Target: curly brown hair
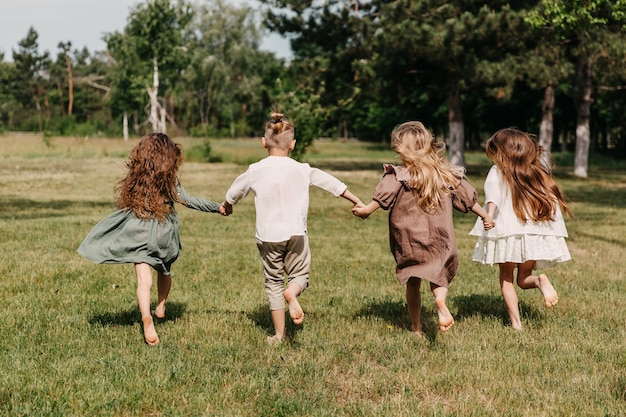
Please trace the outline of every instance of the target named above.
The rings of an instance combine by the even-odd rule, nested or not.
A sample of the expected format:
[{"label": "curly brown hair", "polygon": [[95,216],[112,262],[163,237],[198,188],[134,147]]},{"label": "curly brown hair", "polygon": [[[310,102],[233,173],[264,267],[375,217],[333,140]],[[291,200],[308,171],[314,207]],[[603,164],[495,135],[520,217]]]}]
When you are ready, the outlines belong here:
[{"label": "curly brown hair", "polygon": [[183,153],[180,145],[172,141],[170,137],[162,133],[150,133],[141,139],[131,152],[125,165],[128,170],[126,177],[119,182],[116,188],[118,195],[118,208],[132,210],[137,217],[143,219],[156,219],[163,221],[166,215],[174,212],[173,202],[181,202],[176,189],[178,182],[178,171],[183,162]]},{"label": "curly brown hair", "polygon": [[510,189],[515,213],[520,220],[545,221],[554,220],[557,206],[561,207],[563,213],[572,216],[571,211],[565,202],[562,194],[550,173],[550,166],[544,162],[546,154],[543,148],[535,142],[534,136],[514,128],[506,128],[498,131],[486,141],[486,153],[490,160],[498,166],[506,183]]}]

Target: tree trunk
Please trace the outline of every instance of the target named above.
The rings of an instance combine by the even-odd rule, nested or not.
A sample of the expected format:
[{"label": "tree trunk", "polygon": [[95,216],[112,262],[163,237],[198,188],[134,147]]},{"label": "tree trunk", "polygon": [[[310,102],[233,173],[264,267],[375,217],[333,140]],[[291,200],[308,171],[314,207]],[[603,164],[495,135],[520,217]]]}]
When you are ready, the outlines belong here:
[{"label": "tree trunk", "polygon": [[56,83],[57,89],[57,91],[59,95],[60,106],[62,114],[64,117],[67,113],[66,112],[63,94],[63,89],[62,82],[60,81]]},{"label": "tree trunk", "polygon": [[129,139],[128,122],[128,114],[126,110],[123,113],[123,138],[124,140],[128,140]]},{"label": "tree trunk", "polygon": [[551,150],[553,139],[553,113],[555,101],[555,90],[553,85],[548,85],[544,91],[544,99],[542,107],[542,117],[540,126],[539,143],[546,151],[551,152]]},{"label": "tree trunk", "polygon": [[159,125],[159,131],[162,133],[167,133],[166,120],[166,110],[165,106],[160,106],[159,109],[160,120]]},{"label": "tree trunk", "polygon": [[459,91],[457,85],[449,89],[448,102],[449,137],[448,151],[451,164],[457,166],[465,166],[464,155],[464,125]]},{"label": "tree trunk", "polygon": [[574,171],[575,176],[583,178],[587,178],[588,174],[588,161],[590,142],[590,115],[592,88],[592,67],[591,62],[587,60],[583,60],[578,67],[578,84],[579,92],[576,103],[577,111],[576,142],[575,148]]},{"label": "tree trunk", "polygon": [[41,105],[38,97],[35,97],[35,102],[37,111],[38,119],[39,131],[42,132],[43,132],[43,128],[42,113]]},{"label": "tree trunk", "polygon": [[74,90],[73,78],[72,63],[71,58],[66,54],[67,73],[68,77],[68,108],[67,112],[69,116],[72,116],[73,112]]},{"label": "tree trunk", "polygon": [[140,129],[139,120],[137,112],[133,112],[133,127],[135,132],[135,136],[139,137],[140,135]]},{"label": "tree trunk", "polygon": [[158,89],[159,85],[158,66],[157,58],[155,55],[153,58],[153,86],[148,88],[148,92],[150,100],[150,122],[152,126],[152,132],[159,132],[158,99]]}]

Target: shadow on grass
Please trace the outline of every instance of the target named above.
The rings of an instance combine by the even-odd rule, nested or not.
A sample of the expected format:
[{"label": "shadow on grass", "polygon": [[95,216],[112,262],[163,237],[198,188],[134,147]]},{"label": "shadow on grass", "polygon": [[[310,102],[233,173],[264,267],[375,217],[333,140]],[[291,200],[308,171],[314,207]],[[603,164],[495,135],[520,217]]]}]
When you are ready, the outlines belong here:
[{"label": "shadow on grass", "polygon": [[609,238],[605,236],[596,235],[579,231],[577,230],[574,237],[571,238],[573,239],[582,237],[587,239],[584,241],[594,240],[603,242],[618,246],[625,248],[626,246],[626,241]]},{"label": "shadow on grass", "polygon": [[88,202],[67,200],[45,201],[38,201],[27,199],[18,199],[4,198],[0,200],[0,219],[5,220],[16,219],[23,220],[27,220],[43,218],[60,217],[66,216],[71,212],[73,216],[78,212],[86,211],[91,212],[94,208],[107,207],[114,211],[114,203],[110,202]]},{"label": "shadow on grass", "polygon": [[[93,325],[108,326],[130,326],[142,321],[138,307],[116,312],[109,312],[92,316],[89,320],[89,323]],[[162,319],[156,319],[157,322],[164,323],[170,321],[174,321],[180,318],[184,315],[186,308],[186,304],[175,302],[168,302],[167,304],[166,317]]]},{"label": "shadow on grass", "polygon": [[[468,295],[451,297],[456,311],[455,320],[461,321],[465,318],[479,316],[487,318],[494,318],[500,320],[503,326],[510,326],[510,321],[506,307],[503,298],[499,295],[472,294]],[[545,315],[537,308],[523,301],[519,301],[519,308],[522,319],[526,319],[538,322],[544,319]]]},{"label": "shadow on grass", "polygon": [[[407,306],[404,300],[393,300],[388,299],[384,300],[374,300],[366,304],[358,311],[354,315],[355,318],[364,317],[373,317],[382,319],[390,325],[407,331],[411,331],[411,323]],[[439,328],[438,320],[436,312],[431,311],[422,305],[421,310],[422,331],[428,340],[434,341]]]},{"label": "shadow on grass", "polygon": [[[500,321],[503,326],[510,326],[510,322],[504,301],[500,295],[474,295],[449,297],[449,306],[456,322],[460,322],[469,317],[481,316],[487,318],[494,318]],[[410,331],[411,325],[405,300],[388,300],[375,300],[363,306],[354,316],[355,318],[362,317],[373,317],[382,319],[390,325]],[[439,330],[438,316],[435,308],[424,308],[424,298],[426,294],[422,294],[422,306],[421,311],[422,331],[428,340],[434,341]],[[545,314],[537,307],[522,301],[519,304],[522,319],[529,320],[538,323],[545,319]]]},{"label": "shadow on grass", "polygon": [[[267,304],[259,304],[253,311],[246,312],[246,316],[260,328],[270,336],[274,334],[274,328],[269,308]],[[288,310],[286,310],[286,319],[285,332],[287,341],[291,344],[297,344],[297,337],[299,332],[303,330],[304,324],[297,326],[293,323],[289,317]],[[305,313],[305,322],[306,324],[306,311]]]},{"label": "shadow on grass", "polygon": [[626,201],[626,190],[615,189],[609,185],[605,186],[591,185],[575,188],[571,187],[564,190],[566,201],[570,202],[583,203],[598,207],[622,207]]}]

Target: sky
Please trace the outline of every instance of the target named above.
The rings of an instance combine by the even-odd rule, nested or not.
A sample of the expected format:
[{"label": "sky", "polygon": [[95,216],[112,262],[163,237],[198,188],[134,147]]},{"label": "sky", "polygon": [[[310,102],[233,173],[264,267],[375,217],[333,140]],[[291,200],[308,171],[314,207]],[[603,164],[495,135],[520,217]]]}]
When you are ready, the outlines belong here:
[{"label": "sky", "polygon": [[[86,46],[91,53],[107,49],[103,39],[104,34],[123,30],[132,7],[146,0],[0,0],[0,52],[4,52],[4,61],[12,61],[12,50],[17,50],[19,41],[25,38],[31,25],[38,34],[39,52],[49,51],[52,58],[56,56],[59,42],[71,41],[73,49],[81,49]],[[290,53],[288,41],[276,34],[271,34],[262,41],[261,49],[273,52],[279,57],[288,58]],[[238,4],[253,4],[255,0],[229,0]]]}]

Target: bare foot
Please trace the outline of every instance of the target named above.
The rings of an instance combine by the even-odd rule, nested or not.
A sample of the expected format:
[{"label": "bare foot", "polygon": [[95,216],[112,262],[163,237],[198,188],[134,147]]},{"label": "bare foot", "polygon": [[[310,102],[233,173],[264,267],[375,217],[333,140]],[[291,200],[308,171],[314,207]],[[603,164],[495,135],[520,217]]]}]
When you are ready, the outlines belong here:
[{"label": "bare foot", "polygon": [[556,291],[545,274],[540,274],[538,281],[538,286],[544,297],[544,300],[547,308],[550,308],[554,306],[558,303],[558,295]]},{"label": "bare foot", "polygon": [[142,317],[144,337],[147,344],[151,346],[157,346],[160,342],[158,335],[155,328],[154,323],[152,316]]},{"label": "bare foot", "polygon": [[425,337],[424,334],[421,329],[419,330],[413,330],[411,331],[413,335],[414,335],[418,338],[421,339]]},{"label": "bare foot", "polygon": [[154,318],[159,319],[165,319],[165,308],[160,309],[157,307],[153,310],[151,310],[151,314]]},{"label": "bare foot", "polygon": [[446,305],[444,298],[435,298],[435,304],[436,304],[439,321],[440,330],[443,332],[448,331],[452,326],[454,322],[453,318]]},{"label": "bare foot", "polygon": [[266,340],[268,344],[273,345],[281,344],[283,339],[275,335],[271,336],[267,336],[267,338]]},{"label": "bare foot", "polygon": [[299,325],[303,323],[304,317],[304,313],[297,299],[297,296],[289,289],[284,291],[284,296],[288,304],[289,313],[295,325]]}]

